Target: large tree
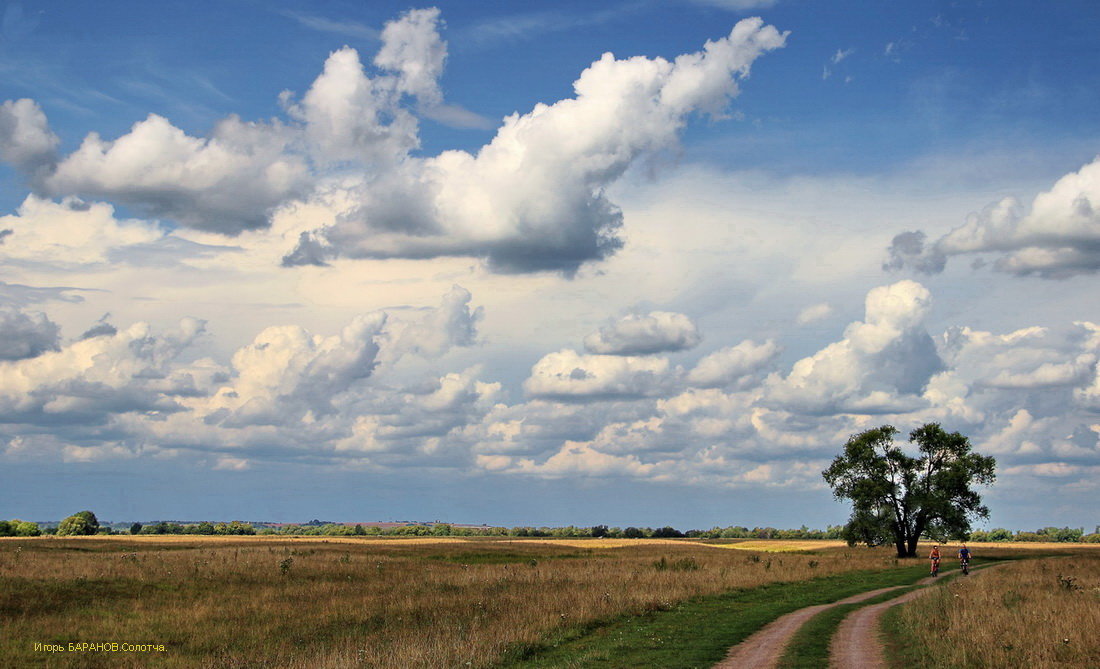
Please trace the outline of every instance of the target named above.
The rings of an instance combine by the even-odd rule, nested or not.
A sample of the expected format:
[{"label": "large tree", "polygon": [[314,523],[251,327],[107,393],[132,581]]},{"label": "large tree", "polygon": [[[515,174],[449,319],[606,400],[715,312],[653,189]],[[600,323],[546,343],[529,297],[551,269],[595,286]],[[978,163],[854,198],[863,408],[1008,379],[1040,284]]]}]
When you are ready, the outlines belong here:
[{"label": "large tree", "polygon": [[976,484],[990,485],[994,480],[995,459],[972,452],[968,438],[957,432],[948,433],[935,423],[929,423],[911,432],[909,441],[917,446],[915,455],[908,454],[893,440],[898,430],[888,424],[849,437],[843,451],[822,474],[837,498],[852,500],[853,512],[844,534],[850,544],[863,543],[874,545],[893,542],[899,557],[915,557],[918,540],[923,536],[938,540],[965,539],[969,533],[972,518],[988,518],[988,508],[981,503],[980,495],[972,488]]}]

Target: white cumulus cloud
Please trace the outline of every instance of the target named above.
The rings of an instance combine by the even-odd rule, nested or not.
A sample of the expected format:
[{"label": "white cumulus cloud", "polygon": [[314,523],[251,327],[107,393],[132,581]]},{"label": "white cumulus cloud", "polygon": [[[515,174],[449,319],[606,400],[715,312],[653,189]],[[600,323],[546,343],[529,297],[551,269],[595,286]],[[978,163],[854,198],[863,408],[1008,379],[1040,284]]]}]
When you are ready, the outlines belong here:
[{"label": "white cumulus cloud", "polygon": [[524,388],[531,397],[573,398],[612,397],[637,397],[654,396],[665,392],[670,380],[670,371],[668,359],[648,356],[583,355],[568,349],[544,356],[532,368],[530,376],[524,383]]},{"label": "white cumulus cloud", "polygon": [[685,314],[656,311],[645,315],[637,314],[627,315],[587,336],[584,341],[585,349],[591,353],[611,355],[643,355],[684,350],[695,347],[702,340],[696,324]]},{"label": "white cumulus cloud", "polygon": [[797,362],[786,377],[773,376],[769,381],[769,401],[775,404],[795,411],[818,412],[889,413],[915,409],[923,403],[920,397],[929,378],[943,366],[934,345],[922,324],[931,306],[931,293],[920,284],[908,280],[872,289],[867,295],[865,319],[851,324],[845,329],[844,338]]},{"label": "white cumulus cloud", "polygon": [[949,257],[970,254],[991,254],[995,256],[994,269],[1018,275],[1035,275],[1047,278],[1061,278],[1100,271],[1100,158],[1059,179],[1050,190],[1037,195],[1028,208],[1012,197],[1002,199],[967,217],[966,222],[930,244],[925,244],[925,234],[919,231],[903,233],[894,238],[885,267],[892,270],[907,267],[927,273],[941,272]]},{"label": "white cumulus cloud", "polygon": [[772,340],[757,344],[749,339],[731,347],[723,348],[708,355],[699,361],[689,373],[687,379],[690,384],[701,387],[717,387],[732,384],[759,370],[775,359],[781,351],[780,347]]}]

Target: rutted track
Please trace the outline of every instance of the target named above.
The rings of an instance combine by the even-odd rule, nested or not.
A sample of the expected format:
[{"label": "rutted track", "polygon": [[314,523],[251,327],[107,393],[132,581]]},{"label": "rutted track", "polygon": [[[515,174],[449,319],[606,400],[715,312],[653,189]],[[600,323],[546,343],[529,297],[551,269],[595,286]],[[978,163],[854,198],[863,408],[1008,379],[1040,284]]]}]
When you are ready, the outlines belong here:
[{"label": "rutted track", "polygon": [[[835,606],[858,603],[885,593],[912,586],[895,586],[872,590],[830,603],[806,607],[777,618],[741,643],[731,648],[725,658],[716,665],[714,669],[738,669],[744,667],[777,668],[791,639],[801,626],[818,613]],[[909,601],[925,592],[923,587],[887,601],[861,608],[846,617],[836,632],[830,645],[830,667],[849,667],[870,668],[885,667],[882,645],[878,637],[879,619],[886,609]],[[927,577],[914,583],[915,586],[927,586],[941,579]],[[954,576],[951,572],[939,578]]]},{"label": "rutted track", "polygon": [[[765,668],[778,667],[781,658],[791,638],[803,624],[819,612],[839,605],[857,603],[891,591],[909,586],[894,586],[860,593],[835,602],[807,607],[782,616],[767,625],[741,643],[731,648],[726,657],[716,665],[714,669],[739,669],[744,667]],[[917,582],[917,586],[930,583],[933,579],[927,578]]]},{"label": "rutted track", "polygon": [[[855,667],[862,669],[878,669],[887,667],[883,645],[879,637],[879,623],[882,615],[887,609],[910,601],[924,594],[927,590],[919,589],[904,594],[888,601],[860,608],[845,618],[836,631],[830,645],[830,667],[846,668]],[[986,565],[972,570],[988,568],[996,565]],[[934,579],[923,579],[922,584]]]}]

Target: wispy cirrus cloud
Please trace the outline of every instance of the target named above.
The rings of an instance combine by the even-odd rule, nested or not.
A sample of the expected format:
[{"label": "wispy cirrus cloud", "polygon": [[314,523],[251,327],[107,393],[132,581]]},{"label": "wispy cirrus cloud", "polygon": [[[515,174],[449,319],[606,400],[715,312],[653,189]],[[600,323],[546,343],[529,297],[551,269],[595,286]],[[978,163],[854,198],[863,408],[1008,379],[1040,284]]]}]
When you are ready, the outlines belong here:
[{"label": "wispy cirrus cloud", "polygon": [[378,41],[381,37],[381,30],[347,18],[335,19],[282,8],[278,13],[311,30],[371,41]]}]

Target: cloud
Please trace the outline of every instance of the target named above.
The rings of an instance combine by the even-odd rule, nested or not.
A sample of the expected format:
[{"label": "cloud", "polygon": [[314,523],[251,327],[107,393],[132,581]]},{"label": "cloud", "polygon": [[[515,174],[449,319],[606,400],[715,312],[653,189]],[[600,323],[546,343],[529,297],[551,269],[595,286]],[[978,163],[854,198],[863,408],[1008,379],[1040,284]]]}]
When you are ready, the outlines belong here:
[{"label": "cloud", "polygon": [[470,309],[469,303],[472,298],[471,292],[456,284],[444,297],[439,308],[424,310],[423,318],[396,324],[390,328],[388,336],[391,343],[387,348],[393,356],[412,354],[433,358],[441,356],[455,346],[469,346],[475,343],[477,335],[477,323],[483,316],[483,308]]},{"label": "cloud", "polygon": [[289,10],[280,10],[279,13],[310,29],[359,39],[376,40],[380,38],[380,32],[376,29],[358,22],[344,18],[336,20]]},{"label": "cloud", "polygon": [[695,347],[702,340],[698,329],[688,316],[677,313],[656,311],[645,315],[635,314],[627,315],[587,336],[584,341],[585,349],[591,353],[609,355],[644,355],[685,350]]},{"label": "cloud", "polygon": [[[727,37],[706,43],[703,51],[677,57],[674,61],[636,57],[620,61],[608,53],[584,71],[574,85],[575,97],[506,118],[494,139],[475,154],[451,150],[429,159],[409,159],[383,174],[363,179],[349,191],[358,204],[338,211],[335,224],[314,231],[304,239],[313,244],[324,241],[329,255],[362,258],[469,256],[485,258],[491,270],[504,273],[549,270],[572,274],[585,262],[606,258],[621,247],[622,214],[604,193],[640,156],[671,146],[691,113],[720,114],[757,57],[784,44],[786,36],[755,18],[739,22]],[[316,253],[289,252],[287,259],[315,257]]]},{"label": "cloud", "polygon": [[721,349],[712,353],[701,359],[688,375],[687,379],[690,384],[699,387],[718,387],[730,385],[761,369],[777,357],[781,349],[774,341],[768,340],[761,344],[757,344],[749,339],[734,346]]},{"label": "cloud", "polygon": [[209,406],[208,422],[224,423],[231,426],[256,425],[280,425],[334,412],[332,401],[335,396],[347,390],[357,381],[369,377],[375,368],[379,347],[376,338],[381,334],[386,322],[386,313],[379,312],[357,317],[337,335],[327,337],[315,336],[298,326],[273,326],[261,331],[250,344],[238,350],[232,357],[232,382],[218,389]]},{"label": "cloud", "polygon": [[854,53],[855,49],[851,48],[849,49],[838,49],[836,53],[831,57],[830,61],[833,65],[838,64]]},{"label": "cloud", "polygon": [[357,51],[346,46],[330,54],[321,73],[299,100],[289,91],[280,96],[290,121],[245,122],[233,115],[222,120],[204,137],[192,136],[154,113],[112,141],[91,132],[74,153],[47,160],[56,142],[42,113],[32,101],[8,102],[4,108],[4,156],[26,170],[38,162],[46,166],[35,178],[43,191],[55,197],[77,195],[120,203],[146,216],[168,219],[187,227],[229,235],[270,227],[276,210],[295,211],[295,204],[328,201],[332,189],[346,190],[345,204],[332,212],[333,223],[317,228],[299,227],[293,236],[297,246],[284,252],[283,266],[322,265],[334,258],[424,258],[454,256],[483,258],[493,272],[557,271],[570,276],[583,264],[605,259],[621,248],[622,213],[605,191],[642,157],[674,146],[679,133],[695,113],[721,117],[758,56],[785,45],[786,36],[757,18],[740,21],[728,35],[672,60],[640,57],[617,59],[609,52],[585,70],[574,83],[575,96],[505,118],[492,141],[474,153],[450,150],[429,158],[412,155],[419,145],[417,112],[440,121],[483,128],[485,119],[445,101],[439,83],[447,55],[438,9],[408,11],[383,27],[373,75],[366,71]]},{"label": "cloud", "polygon": [[737,12],[744,12],[759,9],[763,9],[771,7],[777,4],[778,0],[688,0],[692,3]]},{"label": "cloud", "polygon": [[115,326],[108,322],[109,314],[105,314],[97,323],[85,331],[80,337],[81,340],[102,336],[112,336],[116,335],[118,331]]},{"label": "cloud", "polygon": [[643,463],[634,455],[623,456],[610,454],[597,450],[588,444],[567,442],[559,451],[540,463],[530,459],[515,459],[503,457],[479,456],[478,463],[487,469],[494,470],[504,470],[514,474],[532,474],[548,478],[554,478],[577,475],[588,476],[626,476],[645,477],[653,473],[656,465]]},{"label": "cloud", "polygon": [[368,77],[364,70],[357,51],[346,46],[330,54],[321,72],[299,103],[294,103],[288,95],[284,95],[284,102],[291,117],[304,124],[299,130],[304,133],[311,155],[322,164],[354,162],[377,169],[391,168],[419,145],[417,119],[407,110],[397,105],[400,99],[398,78],[391,76]]},{"label": "cloud", "polygon": [[[447,51],[436,31],[439,10],[413,10],[386,25],[376,63],[386,74],[368,78],[354,49],[345,47],[330,55],[323,70],[299,103],[287,92],[282,99],[293,122],[245,122],[233,114],[217,123],[207,137],[191,137],[162,116],[151,114],[118,139],[106,140],[91,132],[76,151],[61,159],[51,158],[56,141],[40,109],[30,99],[5,103],[0,110],[0,157],[29,172],[36,169],[34,178],[43,191],[55,196],[78,195],[109,200],[130,206],[147,216],[170,219],[185,226],[230,235],[268,226],[271,214],[281,205],[308,194],[322,175],[316,169],[353,161],[381,171],[402,160],[419,145],[416,118],[400,105],[403,96],[414,96],[431,109],[443,104],[437,81]],[[473,122],[472,116],[453,106],[439,109],[438,116]]]},{"label": "cloud", "polygon": [[52,167],[57,159],[56,149],[60,139],[49,130],[47,118],[37,103],[29,99],[9,100],[0,105],[0,160],[8,163],[27,174],[33,183]]},{"label": "cloud", "polygon": [[622,398],[654,396],[666,391],[670,373],[668,359],[647,356],[639,357],[608,355],[583,355],[567,349],[544,356],[532,368],[530,376],[524,383],[524,389],[530,397],[582,400],[588,398]]},{"label": "cloud", "polygon": [[32,195],[27,196],[14,215],[0,217],[0,227],[11,230],[4,244],[0,244],[0,257],[9,262],[44,264],[62,268],[110,262],[112,252],[122,248],[155,243],[165,239],[165,233],[156,227],[140,220],[117,220],[112,205],[101,203],[88,203],[72,198],[57,202]]},{"label": "cloud", "polygon": [[909,231],[898,234],[894,237],[888,250],[889,258],[881,265],[885,271],[898,271],[907,267],[921,273],[932,274],[942,272],[946,263],[946,257],[942,252],[926,246],[926,234],[921,231]]},{"label": "cloud", "polygon": [[18,284],[12,284],[0,281],[0,303],[4,303],[14,307],[22,307],[52,301],[58,301],[72,303],[78,303],[84,300],[82,296],[74,294],[85,289],[70,287],[37,287]]},{"label": "cloud", "polygon": [[398,73],[397,91],[417,98],[424,105],[435,105],[441,103],[443,96],[438,84],[447,54],[447,46],[438,33],[440,11],[436,8],[409,11],[398,20],[387,23],[381,35],[382,47],[374,58],[374,64],[380,68]]},{"label": "cloud", "polygon": [[923,232],[906,232],[895,237],[888,251],[889,258],[883,267],[890,270],[907,268],[926,273],[937,273],[943,270],[947,259],[953,256],[991,253],[997,257],[993,265],[996,270],[1022,276],[1034,275],[1046,278],[1064,278],[1081,274],[1092,274],[1100,270],[1100,159],[1058,180],[1051,189],[1036,196],[1028,209],[1014,198],[1004,198],[967,217],[966,222],[927,246]]},{"label": "cloud", "polygon": [[469,129],[488,130],[496,128],[496,124],[493,120],[457,105],[451,104],[437,104],[419,109],[422,115],[447,126],[460,129]]},{"label": "cloud", "polygon": [[922,325],[931,305],[931,295],[922,285],[911,281],[901,282],[873,289],[867,294],[865,319],[851,324],[845,329],[844,338],[797,362],[786,377],[772,376],[769,380],[769,402],[777,406],[800,412],[820,412],[885,413],[911,411],[924,404],[920,397],[931,376],[943,366],[931,339]]},{"label": "cloud", "polygon": [[47,351],[54,351],[58,349],[60,328],[41,312],[24,312],[8,307],[0,307],[0,360],[17,360],[35,357]]},{"label": "cloud", "polygon": [[479,422],[499,399],[501,384],[480,382],[477,378],[479,368],[471,368],[461,372],[448,374],[434,379],[424,386],[402,392],[366,392],[353,405],[358,410],[348,436],[335,443],[337,451],[369,454],[377,462],[401,466],[421,464],[432,460],[452,466],[467,464],[470,458],[466,440],[452,435],[463,433],[469,425]]},{"label": "cloud", "polygon": [[130,412],[173,412],[183,410],[176,398],[194,392],[193,379],[185,373],[175,373],[172,364],[181,351],[203,333],[205,324],[194,319],[184,319],[175,331],[156,336],[145,323],[139,323],[115,334],[76,341],[55,350],[40,351],[36,356],[17,360],[0,361],[0,421],[10,423],[29,423],[43,425],[60,425],[75,423],[96,425],[107,422],[113,415]]},{"label": "cloud", "polygon": [[269,214],[283,201],[304,193],[310,180],[304,160],[286,152],[293,135],[280,123],[246,123],[233,115],[219,122],[207,138],[191,137],[162,117],[152,114],[132,127],[129,133],[109,142],[92,132],[76,151],[60,161],[52,173],[43,180],[44,188],[53,195],[75,194],[112,200],[131,206],[148,216],[169,218],[189,227],[230,234],[266,226]]},{"label": "cloud", "polygon": [[827,303],[821,303],[804,308],[798,315],[796,321],[797,325],[805,325],[822,320],[829,317],[833,311],[832,307]]}]

